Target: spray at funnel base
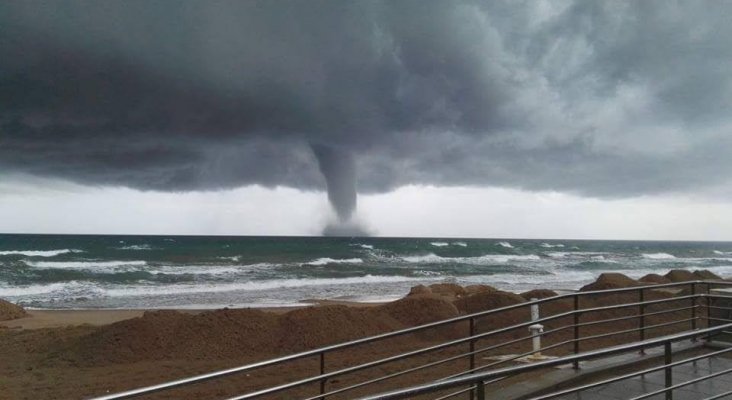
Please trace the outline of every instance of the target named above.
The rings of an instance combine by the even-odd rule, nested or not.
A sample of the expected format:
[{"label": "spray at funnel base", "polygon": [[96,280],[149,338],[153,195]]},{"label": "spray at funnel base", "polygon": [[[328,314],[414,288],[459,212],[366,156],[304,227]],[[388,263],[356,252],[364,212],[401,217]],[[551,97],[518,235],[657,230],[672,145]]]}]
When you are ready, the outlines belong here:
[{"label": "spray at funnel base", "polygon": [[353,218],[357,203],[356,176],[356,167],[353,155],[349,152],[329,145],[317,144],[312,144],[311,147],[318,161],[319,168],[326,181],[329,202],[337,214],[337,221],[329,224],[324,228],[323,235],[330,236],[368,236],[367,232]]}]

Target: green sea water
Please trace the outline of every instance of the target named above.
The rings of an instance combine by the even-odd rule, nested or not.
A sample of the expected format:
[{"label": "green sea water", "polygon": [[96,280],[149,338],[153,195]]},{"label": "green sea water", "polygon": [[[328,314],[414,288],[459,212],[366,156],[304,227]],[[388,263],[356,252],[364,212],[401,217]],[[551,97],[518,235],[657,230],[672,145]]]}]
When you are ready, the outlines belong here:
[{"label": "green sea water", "polygon": [[638,277],[651,272],[664,273],[671,269],[708,269],[723,276],[732,274],[732,242],[670,242],[495,239],[276,237],[56,235],[0,235],[0,297],[31,307],[42,308],[153,308],[274,306],[298,304],[304,299],[321,298],[376,301],[401,297],[414,285],[448,281],[463,284],[489,284],[506,290],[521,291],[539,287],[554,289],[575,289],[593,280],[600,272],[615,271]]}]

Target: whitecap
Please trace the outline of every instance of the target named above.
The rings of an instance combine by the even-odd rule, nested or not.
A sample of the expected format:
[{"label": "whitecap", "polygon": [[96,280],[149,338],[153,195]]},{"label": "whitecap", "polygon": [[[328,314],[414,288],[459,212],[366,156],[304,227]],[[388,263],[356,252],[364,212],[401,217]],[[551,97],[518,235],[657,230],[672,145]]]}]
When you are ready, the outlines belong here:
[{"label": "whitecap", "polygon": [[667,259],[675,259],[677,258],[673,255],[666,253],[644,253],[643,252],[642,257],[648,259],[660,260]]},{"label": "whitecap", "polygon": [[335,259],[331,258],[324,257],[326,258],[319,258],[315,260],[308,262],[302,264],[302,265],[321,266],[331,264],[355,264],[364,262],[361,258],[339,259]]},{"label": "whitecap", "polygon": [[449,246],[449,243],[445,242],[432,242],[430,243],[432,246],[439,247],[444,247]]},{"label": "whitecap", "polygon": [[153,250],[154,248],[147,244],[144,244],[140,245],[133,245],[118,247],[115,249],[122,250]]},{"label": "whitecap", "polygon": [[547,248],[561,248],[565,247],[564,244],[556,244],[542,243],[541,242],[540,247]]},{"label": "whitecap", "polygon": [[271,269],[281,264],[263,263],[255,263],[257,264],[235,265],[204,265],[156,266],[152,269],[146,269],[146,271],[152,274],[181,275],[233,275]]},{"label": "whitecap", "polygon": [[497,244],[505,248],[513,248],[514,246],[510,244],[510,243],[506,241],[502,241]]},{"label": "whitecap", "polygon": [[106,295],[114,297],[127,297],[157,295],[173,295],[195,293],[213,293],[243,291],[256,291],[286,288],[321,286],[331,286],[388,283],[408,282],[429,280],[429,278],[423,278],[400,276],[364,275],[364,276],[341,278],[316,278],[294,279],[278,279],[218,284],[209,283],[201,284],[147,285],[135,285],[106,289]]},{"label": "whitecap", "polygon": [[57,250],[47,250],[43,251],[39,250],[18,250],[0,251],[0,255],[21,255],[31,257],[52,257],[63,254],[72,253],[79,253],[83,252],[82,250],[70,249],[61,249]]},{"label": "whitecap", "polygon": [[136,260],[134,261],[25,261],[26,264],[34,268],[47,269],[64,269],[87,270],[101,270],[112,269],[120,267],[138,267],[147,265],[147,261]]},{"label": "whitecap", "polygon": [[453,242],[452,245],[457,246],[463,247],[467,247],[468,246],[467,243],[463,242]]},{"label": "whitecap", "polygon": [[535,261],[540,260],[540,257],[536,255],[513,255],[491,254],[473,257],[444,257],[431,253],[424,255],[406,256],[401,257],[402,260],[409,263],[433,264],[444,263],[454,263],[478,265],[489,265],[497,263],[506,263],[512,261]]}]

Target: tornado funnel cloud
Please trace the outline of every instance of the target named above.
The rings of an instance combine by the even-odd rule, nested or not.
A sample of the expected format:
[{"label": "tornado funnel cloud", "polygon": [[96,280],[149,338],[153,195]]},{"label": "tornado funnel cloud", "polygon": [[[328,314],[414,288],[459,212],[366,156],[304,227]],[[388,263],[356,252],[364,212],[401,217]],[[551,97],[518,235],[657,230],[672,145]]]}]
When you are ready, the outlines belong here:
[{"label": "tornado funnel cloud", "polygon": [[318,161],[320,170],[326,181],[328,197],[330,203],[336,212],[340,222],[344,222],[349,221],[355,210],[357,203],[356,178],[356,169],[353,155],[349,152],[331,146],[319,144],[315,144],[311,146]]}]

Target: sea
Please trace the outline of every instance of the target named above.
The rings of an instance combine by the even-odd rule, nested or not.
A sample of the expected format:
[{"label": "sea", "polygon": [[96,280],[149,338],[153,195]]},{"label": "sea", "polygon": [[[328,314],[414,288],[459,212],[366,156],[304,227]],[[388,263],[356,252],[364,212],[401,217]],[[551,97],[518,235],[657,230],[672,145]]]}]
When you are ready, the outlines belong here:
[{"label": "sea", "polygon": [[602,272],[619,272],[637,278],[649,273],[665,273],[672,269],[707,269],[724,277],[732,275],[732,242],[623,241],[491,239],[338,237],[113,236],[109,235],[27,235],[1,234],[0,239],[0,297],[35,309],[145,309],[296,306],[313,299],[326,299],[369,302],[387,301],[402,297],[415,285],[451,282],[463,285],[488,284],[507,291],[520,292],[536,288],[575,290],[592,281]]}]

